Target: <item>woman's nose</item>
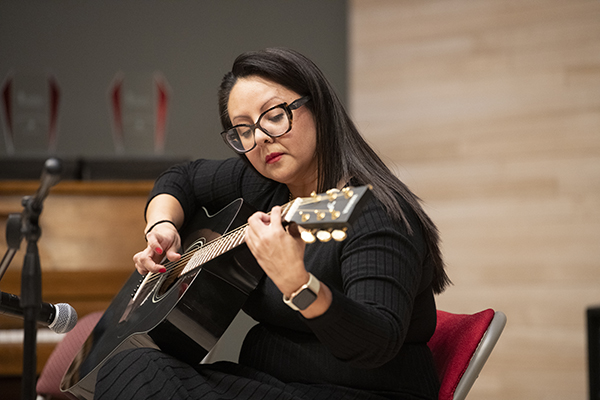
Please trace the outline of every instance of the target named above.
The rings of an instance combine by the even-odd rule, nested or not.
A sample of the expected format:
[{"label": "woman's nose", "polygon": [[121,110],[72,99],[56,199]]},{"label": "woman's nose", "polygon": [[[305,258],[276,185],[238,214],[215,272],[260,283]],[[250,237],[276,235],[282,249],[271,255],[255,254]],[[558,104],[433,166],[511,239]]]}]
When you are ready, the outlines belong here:
[{"label": "woman's nose", "polygon": [[255,138],[257,145],[263,143],[267,143],[272,142],[272,138],[265,133],[264,132],[261,128],[257,127],[255,129]]}]

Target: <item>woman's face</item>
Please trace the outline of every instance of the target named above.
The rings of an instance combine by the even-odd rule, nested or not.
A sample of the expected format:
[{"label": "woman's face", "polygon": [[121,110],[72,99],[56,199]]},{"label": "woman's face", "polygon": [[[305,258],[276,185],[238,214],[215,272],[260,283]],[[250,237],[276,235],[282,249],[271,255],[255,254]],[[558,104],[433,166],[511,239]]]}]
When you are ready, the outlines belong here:
[{"label": "woman's face", "polygon": [[[292,129],[284,135],[276,138],[271,138],[259,129],[255,130],[256,147],[245,155],[259,173],[266,177],[287,185],[294,196],[306,196],[317,189],[316,126],[312,113],[307,107],[303,106],[293,111],[293,120]],[[280,85],[265,79],[252,76],[245,78],[238,79],[231,91],[228,101],[228,112],[232,124],[254,124],[263,112],[272,107],[284,102],[290,104],[302,96]]]}]

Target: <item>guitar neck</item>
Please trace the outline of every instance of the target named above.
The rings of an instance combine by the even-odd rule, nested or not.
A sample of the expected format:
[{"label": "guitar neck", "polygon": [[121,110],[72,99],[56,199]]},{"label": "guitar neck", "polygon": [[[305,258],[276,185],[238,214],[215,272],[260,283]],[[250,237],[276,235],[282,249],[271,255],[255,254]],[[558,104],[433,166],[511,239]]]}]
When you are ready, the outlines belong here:
[{"label": "guitar neck", "polygon": [[[294,222],[306,229],[315,230],[324,227],[336,230],[347,227],[350,223],[355,210],[369,196],[371,185],[352,188],[348,187],[341,190],[332,189],[320,195],[314,194],[306,198],[299,198],[282,205],[282,223],[286,224]],[[207,243],[199,243],[199,248],[192,246],[193,250],[186,252],[178,262],[168,262],[164,264],[170,274],[181,276],[190,272],[217,257],[229,251],[245,242],[247,223]],[[316,236],[322,241],[328,241],[331,237],[335,240],[343,240],[346,234],[342,230],[340,236],[332,235],[336,232],[330,232],[321,231],[328,234],[323,237]],[[314,238],[304,239],[311,244]]]},{"label": "guitar neck", "polygon": [[[183,255],[179,263],[184,262],[185,266],[179,275],[183,275],[197,268],[213,259],[229,251],[245,242],[245,236],[248,225],[246,224],[241,226],[204,245],[198,249],[194,250]],[[294,201],[286,203],[282,207],[282,217],[284,217],[292,205]]]},{"label": "guitar neck", "polygon": [[211,241],[200,248],[184,255],[181,260],[186,263],[180,275],[183,275],[199,267],[209,261],[244,243],[247,224],[246,224],[222,236],[218,239]]}]

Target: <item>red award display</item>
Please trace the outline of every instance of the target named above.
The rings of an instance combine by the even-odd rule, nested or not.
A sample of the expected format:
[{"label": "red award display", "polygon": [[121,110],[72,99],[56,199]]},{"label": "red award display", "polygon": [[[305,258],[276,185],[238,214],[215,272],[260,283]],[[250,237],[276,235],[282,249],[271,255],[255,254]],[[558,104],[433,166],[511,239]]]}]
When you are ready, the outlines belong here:
[{"label": "red award display", "polygon": [[42,74],[35,74],[19,73],[9,76],[3,83],[1,93],[3,127],[6,151],[8,155],[44,155],[55,152],[58,138],[58,117],[60,98],[60,90],[56,79],[52,76],[46,76]]},{"label": "red award display", "polygon": [[169,94],[168,84],[160,73],[141,73],[128,75],[117,73],[108,91],[110,114],[111,112],[113,135],[116,153],[132,155],[160,155],[164,153]]}]

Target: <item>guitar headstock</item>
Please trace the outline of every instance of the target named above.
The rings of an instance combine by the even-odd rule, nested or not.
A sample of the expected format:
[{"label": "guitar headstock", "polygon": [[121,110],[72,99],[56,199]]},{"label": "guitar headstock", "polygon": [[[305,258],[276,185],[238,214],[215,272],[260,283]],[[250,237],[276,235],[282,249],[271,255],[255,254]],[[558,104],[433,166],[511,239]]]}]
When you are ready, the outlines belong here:
[{"label": "guitar headstock", "polygon": [[371,195],[371,185],[355,187],[346,187],[341,190],[331,189],[324,193],[320,194],[313,193],[310,197],[296,199],[285,214],[283,219],[289,223],[294,222],[302,227],[302,237],[306,242],[311,243],[315,241],[315,237],[321,241],[325,242],[331,239],[339,241],[345,239],[347,229],[356,217],[365,200]]}]

